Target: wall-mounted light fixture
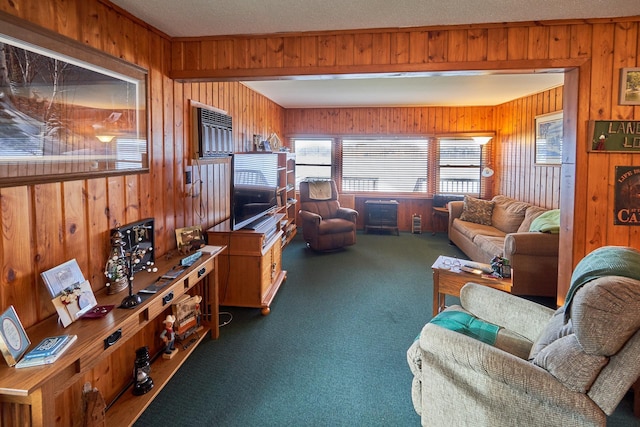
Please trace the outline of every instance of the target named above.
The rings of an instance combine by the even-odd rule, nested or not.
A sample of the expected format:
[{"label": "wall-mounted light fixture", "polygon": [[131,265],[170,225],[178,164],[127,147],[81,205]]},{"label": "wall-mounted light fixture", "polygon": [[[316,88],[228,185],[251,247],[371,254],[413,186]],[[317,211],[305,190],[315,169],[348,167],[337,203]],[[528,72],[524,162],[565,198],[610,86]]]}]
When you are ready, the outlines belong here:
[{"label": "wall-mounted light fixture", "polygon": [[475,136],[471,138],[480,145],[484,145],[488,143],[493,137],[491,136]]},{"label": "wall-mounted light fixture", "polygon": [[109,135],[106,134],[102,135],[96,135],[96,137],[100,142],[105,143],[109,143],[113,140],[115,136],[113,135]]},{"label": "wall-mounted light fixture", "polygon": [[491,136],[473,136],[472,138],[476,143],[480,145],[480,167],[481,173],[480,171],[479,186],[479,197],[482,197],[482,177],[489,177],[493,175],[493,170],[486,167],[483,170],[483,150],[482,146],[486,145],[493,137]]}]

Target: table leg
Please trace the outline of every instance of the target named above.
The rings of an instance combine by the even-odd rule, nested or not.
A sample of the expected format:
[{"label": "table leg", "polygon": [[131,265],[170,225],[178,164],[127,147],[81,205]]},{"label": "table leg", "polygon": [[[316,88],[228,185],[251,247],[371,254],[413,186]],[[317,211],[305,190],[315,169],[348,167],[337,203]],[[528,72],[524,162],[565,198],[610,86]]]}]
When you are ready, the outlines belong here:
[{"label": "table leg", "polygon": [[440,301],[439,282],[439,273],[437,269],[433,269],[433,314],[434,318],[442,309],[444,304],[444,297],[442,302]]}]

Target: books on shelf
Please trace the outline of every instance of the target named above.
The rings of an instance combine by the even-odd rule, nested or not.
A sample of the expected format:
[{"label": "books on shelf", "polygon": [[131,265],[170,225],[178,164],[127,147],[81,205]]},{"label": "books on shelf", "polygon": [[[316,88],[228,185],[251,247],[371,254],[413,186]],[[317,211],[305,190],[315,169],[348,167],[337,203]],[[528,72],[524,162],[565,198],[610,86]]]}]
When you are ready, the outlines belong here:
[{"label": "books on shelf", "polygon": [[77,335],[63,335],[61,336],[49,337],[40,342],[36,347],[25,355],[15,366],[17,368],[23,368],[44,365],[54,363],[77,339]]}]

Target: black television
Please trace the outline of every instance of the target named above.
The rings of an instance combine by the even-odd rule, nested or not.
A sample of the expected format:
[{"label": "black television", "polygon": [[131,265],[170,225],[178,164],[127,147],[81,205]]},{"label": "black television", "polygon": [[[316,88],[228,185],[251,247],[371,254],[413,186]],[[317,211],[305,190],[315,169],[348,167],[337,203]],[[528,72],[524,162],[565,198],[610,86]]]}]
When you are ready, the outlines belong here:
[{"label": "black television", "polygon": [[245,228],[254,229],[258,227],[263,217],[277,209],[278,173],[278,159],[276,153],[237,153],[232,156],[232,169],[233,173],[232,180],[232,211],[231,218],[233,231]]}]

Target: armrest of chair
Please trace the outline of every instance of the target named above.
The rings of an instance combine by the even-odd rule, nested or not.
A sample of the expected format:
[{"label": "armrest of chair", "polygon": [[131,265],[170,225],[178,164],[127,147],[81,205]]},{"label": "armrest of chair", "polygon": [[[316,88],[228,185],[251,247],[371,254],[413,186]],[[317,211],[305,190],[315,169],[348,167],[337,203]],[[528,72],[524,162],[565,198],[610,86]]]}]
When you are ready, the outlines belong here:
[{"label": "armrest of chair", "polygon": [[559,253],[559,234],[536,232],[519,232],[517,233],[511,233],[506,235],[504,243],[504,257],[508,259],[513,259],[515,255],[553,256],[557,257]]},{"label": "armrest of chair", "polygon": [[315,213],[303,210],[300,210],[299,213],[303,223],[309,223],[317,225],[319,225],[319,224],[321,220],[321,216]]},{"label": "armrest of chair", "polygon": [[[504,407],[507,412],[512,406],[521,408],[545,402],[546,405],[564,409],[569,413],[574,413],[588,408],[592,410],[599,411],[596,405],[585,395],[568,389],[547,371],[527,361],[470,337],[429,323],[422,330],[419,341],[422,355],[423,395],[426,387],[437,387],[428,397],[437,398],[443,392],[442,388],[451,385],[436,384],[428,384],[431,374],[430,370],[437,371],[451,378],[452,383],[482,390],[493,390],[493,404]],[[468,397],[470,405],[478,404],[472,392],[461,393],[459,389],[456,395],[462,398]],[[544,411],[540,411],[540,415],[544,418]]]},{"label": "armrest of chair", "polygon": [[461,289],[460,296],[461,304],[463,308],[482,320],[498,325],[517,333],[532,341],[536,340],[546,326],[553,315],[554,310],[539,304],[499,290],[473,283],[468,283]]},{"label": "armrest of chair", "polygon": [[337,217],[345,219],[355,223],[357,218],[358,213],[356,210],[349,208],[343,207],[339,207],[337,210],[336,215]]}]

